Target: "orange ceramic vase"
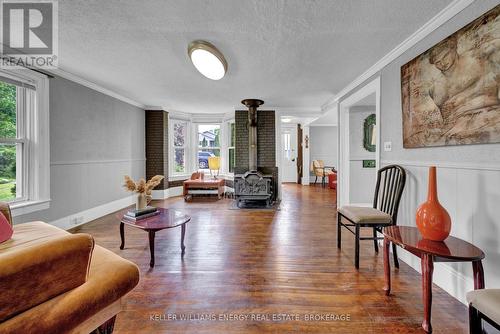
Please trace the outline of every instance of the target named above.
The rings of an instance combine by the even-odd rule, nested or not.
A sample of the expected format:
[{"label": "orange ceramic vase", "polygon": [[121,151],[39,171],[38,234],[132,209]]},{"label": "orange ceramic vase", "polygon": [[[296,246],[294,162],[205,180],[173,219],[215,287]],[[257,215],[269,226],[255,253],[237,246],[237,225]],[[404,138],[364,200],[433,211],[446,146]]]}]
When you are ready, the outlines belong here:
[{"label": "orange ceramic vase", "polygon": [[449,236],[451,228],[451,220],[449,215],[445,208],[439,203],[437,192],[436,167],[432,165],[429,169],[428,192],[428,196],[427,201],[420,205],[421,206],[417,209],[416,218],[416,223],[420,232],[425,239],[436,241],[443,241]]}]

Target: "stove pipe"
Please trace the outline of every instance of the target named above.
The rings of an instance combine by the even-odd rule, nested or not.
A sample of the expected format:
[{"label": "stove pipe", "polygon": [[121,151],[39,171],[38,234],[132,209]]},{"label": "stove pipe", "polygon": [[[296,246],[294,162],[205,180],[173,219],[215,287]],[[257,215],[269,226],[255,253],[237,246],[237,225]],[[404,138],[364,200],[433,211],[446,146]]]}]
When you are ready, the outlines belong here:
[{"label": "stove pipe", "polygon": [[264,104],[264,101],[257,99],[245,99],[240,102],[249,108],[248,115],[249,142],[249,171],[257,171],[257,109],[260,105]]}]

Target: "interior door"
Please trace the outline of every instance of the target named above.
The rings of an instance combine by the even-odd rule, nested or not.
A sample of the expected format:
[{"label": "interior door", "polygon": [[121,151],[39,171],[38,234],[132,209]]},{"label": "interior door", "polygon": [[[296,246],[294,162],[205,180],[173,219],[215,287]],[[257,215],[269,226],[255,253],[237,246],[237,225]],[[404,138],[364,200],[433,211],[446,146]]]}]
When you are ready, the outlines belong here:
[{"label": "interior door", "polygon": [[282,144],[282,171],[282,182],[290,182],[297,183],[297,166],[296,162],[297,158],[297,128],[295,125],[288,127],[283,127],[281,136]]}]

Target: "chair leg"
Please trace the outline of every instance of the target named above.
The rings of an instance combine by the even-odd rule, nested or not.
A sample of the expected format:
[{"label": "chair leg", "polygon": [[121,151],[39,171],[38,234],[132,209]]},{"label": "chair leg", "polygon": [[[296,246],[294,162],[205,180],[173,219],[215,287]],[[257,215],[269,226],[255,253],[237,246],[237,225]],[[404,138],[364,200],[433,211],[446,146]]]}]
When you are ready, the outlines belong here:
[{"label": "chair leg", "polygon": [[483,333],[483,330],[481,321],[478,310],[476,309],[471,305],[469,305],[469,333],[472,334]]},{"label": "chair leg", "polygon": [[341,215],[340,213],[337,213],[337,245],[338,249],[341,249]]},{"label": "chair leg", "polygon": [[375,227],[373,229],[373,237],[376,239],[372,240],[374,241],[374,248],[376,253],[380,252],[379,251],[378,243],[377,236],[377,231]]},{"label": "chair leg", "polygon": [[359,245],[360,239],[360,226],[358,225],[356,225],[355,230],[355,268],[358,269],[359,269],[359,253],[360,243]]},{"label": "chair leg", "polygon": [[394,264],[395,268],[399,269],[399,263],[397,253],[397,248],[396,244],[393,243],[392,246],[393,250],[393,254]]}]

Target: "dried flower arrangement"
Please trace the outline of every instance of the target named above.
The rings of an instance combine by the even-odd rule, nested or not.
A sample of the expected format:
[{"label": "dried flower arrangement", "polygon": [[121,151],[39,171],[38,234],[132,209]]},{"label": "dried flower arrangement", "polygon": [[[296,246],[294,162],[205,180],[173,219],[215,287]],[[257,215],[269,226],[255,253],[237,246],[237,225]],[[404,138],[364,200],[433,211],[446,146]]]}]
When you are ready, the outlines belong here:
[{"label": "dried flower arrangement", "polygon": [[148,181],[143,178],[136,182],[127,175],[125,177],[125,182],[124,186],[128,191],[135,192],[139,194],[151,195],[153,189],[160,184],[160,183],[165,177],[161,175],[157,175],[152,178]]}]

